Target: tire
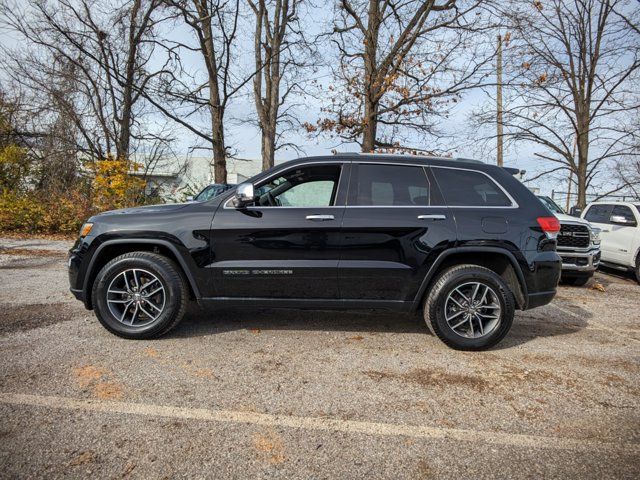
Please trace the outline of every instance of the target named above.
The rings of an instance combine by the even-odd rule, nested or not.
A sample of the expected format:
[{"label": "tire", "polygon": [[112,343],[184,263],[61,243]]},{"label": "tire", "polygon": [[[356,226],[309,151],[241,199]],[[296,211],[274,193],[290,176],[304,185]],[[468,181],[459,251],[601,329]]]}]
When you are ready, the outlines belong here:
[{"label": "tire", "polygon": [[147,252],[131,252],[116,257],[102,268],[95,279],[92,290],[92,296],[95,313],[101,324],[113,334],[129,339],[149,339],[159,337],[167,333],[181,321],[188,303],[188,291],[186,282],[178,267],[170,259],[158,254]]},{"label": "tire", "polygon": [[[515,302],[513,293],[503,279],[490,269],[474,265],[459,265],[443,271],[435,280],[425,301],[424,310],[424,319],[431,332],[448,346],[456,350],[473,351],[486,350],[500,342],[511,328],[515,311]],[[483,292],[487,292],[483,303],[486,307],[471,307],[475,313],[469,325],[468,321],[454,329],[460,319],[464,321],[467,315],[462,307],[458,308],[459,303],[465,304],[462,296],[459,291],[472,298],[476,283],[480,285],[477,296],[481,300]],[[482,325],[490,331],[479,332]],[[447,322],[447,314],[451,322]]]},{"label": "tire", "polygon": [[637,256],[635,269],[634,271],[637,282],[640,284],[640,255]]}]

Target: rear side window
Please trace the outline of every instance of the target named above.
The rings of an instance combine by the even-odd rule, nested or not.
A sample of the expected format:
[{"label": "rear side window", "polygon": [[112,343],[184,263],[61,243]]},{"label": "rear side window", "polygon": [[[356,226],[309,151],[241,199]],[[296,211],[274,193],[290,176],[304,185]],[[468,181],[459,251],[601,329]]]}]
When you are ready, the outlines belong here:
[{"label": "rear side window", "polygon": [[512,205],[511,201],[492,179],[482,173],[468,170],[445,168],[432,167],[432,170],[444,198],[446,205],[450,206],[507,207]]},{"label": "rear side window", "polygon": [[610,219],[611,213],[613,209],[613,205],[599,204],[590,206],[584,218],[590,222],[601,223],[610,223]]},{"label": "rear side window", "polygon": [[424,168],[417,166],[373,165],[365,164],[355,164],[352,176],[356,181],[352,183],[349,205],[358,206],[424,206],[429,205],[429,185]]}]

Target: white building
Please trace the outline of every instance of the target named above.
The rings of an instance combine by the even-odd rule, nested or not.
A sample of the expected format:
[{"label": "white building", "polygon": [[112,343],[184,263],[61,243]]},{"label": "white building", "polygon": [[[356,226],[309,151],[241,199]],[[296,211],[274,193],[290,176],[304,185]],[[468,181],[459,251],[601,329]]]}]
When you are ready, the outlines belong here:
[{"label": "white building", "polygon": [[[147,180],[147,194],[155,192],[166,201],[183,201],[188,196],[196,194],[209,184],[215,183],[211,166],[212,157],[186,157],[168,159],[147,172],[142,169],[137,172],[132,172],[133,175],[144,176]],[[250,159],[231,157],[227,159],[227,182],[231,184],[238,184],[261,172],[262,164],[260,159]]]}]

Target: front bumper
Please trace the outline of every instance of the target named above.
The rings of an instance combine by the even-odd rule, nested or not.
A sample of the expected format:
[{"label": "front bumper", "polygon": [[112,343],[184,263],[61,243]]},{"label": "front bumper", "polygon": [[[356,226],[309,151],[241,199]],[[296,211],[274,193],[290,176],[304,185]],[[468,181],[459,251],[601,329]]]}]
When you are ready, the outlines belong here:
[{"label": "front bumper", "polygon": [[68,257],[67,262],[70,291],[74,296],[77,299],[84,303],[85,308],[90,308],[86,300],[86,292],[84,291],[85,261],[87,254],[89,244],[86,236],[84,239],[78,239],[74,245],[68,253]]},{"label": "front bumper", "polygon": [[601,255],[600,248],[585,252],[573,251],[564,251],[558,250],[558,253],[562,259],[562,273],[592,273],[597,269],[600,262]]}]

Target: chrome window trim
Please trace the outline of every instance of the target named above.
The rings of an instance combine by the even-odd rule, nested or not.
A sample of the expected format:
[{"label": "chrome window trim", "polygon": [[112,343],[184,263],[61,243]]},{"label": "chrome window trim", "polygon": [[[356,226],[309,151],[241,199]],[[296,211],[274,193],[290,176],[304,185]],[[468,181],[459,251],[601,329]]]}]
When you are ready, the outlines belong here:
[{"label": "chrome window trim", "polygon": [[[455,170],[468,171],[482,174],[498,187],[507,197],[512,205],[504,206],[487,206],[467,205],[453,206],[444,204],[440,205],[416,206],[412,205],[384,206],[360,206],[350,205],[336,206],[314,207],[300,207],[284,206],[274,207],[270,206],[248,207],[246,209],[255,208],[261,209],[266,208],[292,209],[329,208],[417,208],[427,209],[436,208],[444,208],[457,209],[461,208],[472,209],[516,209],[520,206],[508,191],[488,174],[480,170],[469,168],[442,166],[426,165],[419,163],[374,162],[365,160],[341,160],[334,160],[303,162],[290,168],[296,168],[308,165],[339,164],[343,166],[347,164],[366,164],[396,166],[407,166],[436,169],[434,168]],[[233,195],[223,204],[223,209],[231,209],[235,210],[237,208],[229,206],[229,202],[233,199]],[[281,173],[287,169],[277,171],[260,181],[266,181]],[[337,185],[339,185],[344,170],[342,167]]]}]

